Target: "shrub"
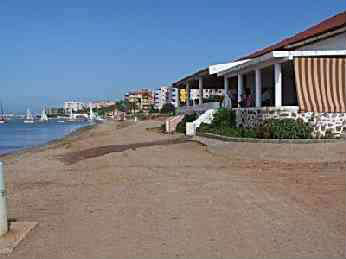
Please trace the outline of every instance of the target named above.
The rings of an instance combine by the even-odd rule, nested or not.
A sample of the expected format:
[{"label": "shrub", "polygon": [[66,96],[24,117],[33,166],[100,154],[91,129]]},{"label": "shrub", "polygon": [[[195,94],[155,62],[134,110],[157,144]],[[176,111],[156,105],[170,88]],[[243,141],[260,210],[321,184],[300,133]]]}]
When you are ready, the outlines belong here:
[{"label": "shrub", "polygon": [[184,119],[178,124],[176,128],[176,132],[183,133],[187,132],[186,131],[186,122],[191,122],[195,121],[198,117],[199,116],[195,113],[191,113],[193,114],[189,114],[185,115]]},{"label": "shrub", "polygon": [[230,127],[234,128],[236,125],[236,117],[235,112],[228,109],[222,108],[220,108],[213,116],[213,120],[211,126],[215,128],[221,128]]},{"label": "shrub", "polygon": [[171,103],[167,103],[163,105],[160,111],[160,113],[162,113],[169,114],[167,113],[175,114],[175,106]]},{"label": "shrub", "polygon": [[257,138],[274,139],[307,139],[312,137],[313,128],[307,123],[300,119],[296,120],[292,119],[270,119],[272,120],[267,120],[260,126],[256,130]]}]

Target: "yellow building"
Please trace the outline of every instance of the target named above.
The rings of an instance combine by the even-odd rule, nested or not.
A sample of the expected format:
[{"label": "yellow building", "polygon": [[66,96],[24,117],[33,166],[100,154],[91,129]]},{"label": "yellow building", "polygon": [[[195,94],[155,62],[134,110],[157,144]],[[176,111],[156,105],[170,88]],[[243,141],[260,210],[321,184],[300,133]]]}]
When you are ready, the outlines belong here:
[{"label": "yellow building", "polygon": [[182,89],[178,90],[180,91],[180,102],[182,103],[186,103],[187,97],[187,93],[186,89]]}]

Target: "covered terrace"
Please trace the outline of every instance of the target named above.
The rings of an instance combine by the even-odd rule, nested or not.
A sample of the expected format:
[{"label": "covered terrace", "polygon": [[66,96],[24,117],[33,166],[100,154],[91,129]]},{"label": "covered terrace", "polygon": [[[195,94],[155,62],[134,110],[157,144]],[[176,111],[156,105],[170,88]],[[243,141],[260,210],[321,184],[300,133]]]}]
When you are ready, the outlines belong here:
[{"label": "covered terrace", "polygon": [[[301,111],[306,112],[345,112],[345,62],[346,50],[338,50],[334,51],[324,50],[319,51],[273,51],[257,58],[234,62],[222,67],[217,65],[210,67],[210,73],[215,73],[219,76],[224,77],[225,97],[231,100],[230,105],[234,108],[247,108],[299,106]],[[254,99],[245,105],[242,101],[246,90]]]},{"label": "covered terrace", "polygon": [[[171,86],[178,89],[177,99],[178,101],[178,107],[180,107],[180,110],[184,112],[187,110],[196,111],[200,111],[202,112],[210,108],[215,108],[219,107],[219,102],[215,103],[210,103],[204,102],[203,97],[203,89],[224,89],[224,79],[216,75],[218,74],[210,74],[208,68],[201,70],[178,81]],[[199,89],[198,99],[192,101],[191,94],[192,89]],[[186,103],[181,102],[181,95],[182,89],[186,94]]]}]

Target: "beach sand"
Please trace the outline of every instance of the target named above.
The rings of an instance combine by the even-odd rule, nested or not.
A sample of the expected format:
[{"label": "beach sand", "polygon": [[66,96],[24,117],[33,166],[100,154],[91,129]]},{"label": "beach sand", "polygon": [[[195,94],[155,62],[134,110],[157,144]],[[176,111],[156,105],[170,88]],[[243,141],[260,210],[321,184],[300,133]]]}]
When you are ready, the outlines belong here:
[{"label": "beach sand", "polygon": [[[244,154],[250,154],[243,160],[232,156],[232,152],[226,152],[222,155],[208,152],[207,147],[178,135],[167,135],[146,129],[161,125],[159,121],[141,121],[136,123],[130,122],[106,122],[90,129],[84,129],[73,135],[45,146],[0,157],[4,162],[8,191],[9,217],[21,221],[32,221],[40,223],[11,254],[2,258],[261,258],[345,258],[345,218],[345,179],[346,159],[327,162],[318,160],[304,161],[304,152],[318,152],[320,157],[320,150],[308,145],[302,150],[301,146],[296,148],[301,153],[302,161],[273,159],[279,150],[277,146],[272,154],[266,148],[266,155],[271,156],[271,160],[251,156],[254,148],[261,152],[261,144],[256,145],[236,144],[234,150],[241,149]],[[327,144],[326,155],[332,157],[338,156],[346,158],[345,144]],[[290,152],[295,153],[295,146],[290,145]]]}]

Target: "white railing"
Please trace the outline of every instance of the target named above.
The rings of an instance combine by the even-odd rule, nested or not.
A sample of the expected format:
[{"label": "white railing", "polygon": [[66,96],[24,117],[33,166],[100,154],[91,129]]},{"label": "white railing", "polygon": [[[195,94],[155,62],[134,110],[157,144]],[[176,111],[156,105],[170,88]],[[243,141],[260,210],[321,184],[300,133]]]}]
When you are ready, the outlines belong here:
[{"label": "white railing", "polygon": [[186,135],[191,136],[192,136],[196,135],[196,131],[197,129],[201,124],[202,123],[211,124],[213,120],[215,112],[218,110],[216,109],[210,109],[198,117],[198,119],[192,122],[187,122],[186,125]]}]

